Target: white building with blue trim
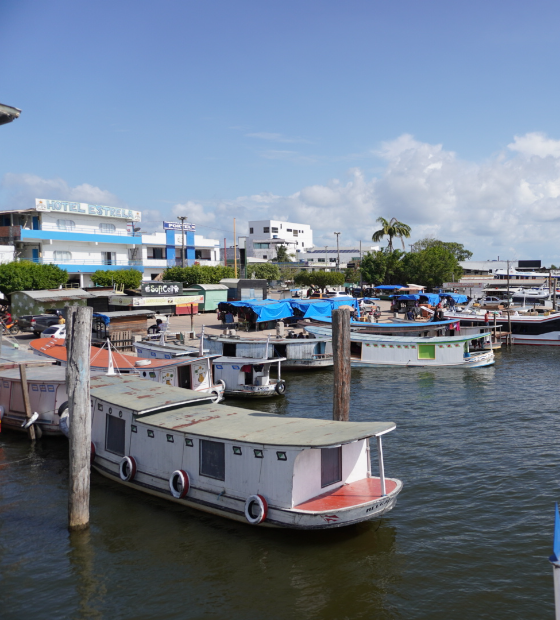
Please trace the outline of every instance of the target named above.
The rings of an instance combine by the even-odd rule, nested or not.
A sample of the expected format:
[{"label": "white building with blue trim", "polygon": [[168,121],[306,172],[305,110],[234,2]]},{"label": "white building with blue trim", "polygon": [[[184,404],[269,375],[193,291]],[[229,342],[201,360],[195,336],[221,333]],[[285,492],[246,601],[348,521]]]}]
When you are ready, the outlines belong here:
[{"label": "white building with blue trim", "polygon": [[[45,264],[53,264],[69,271],[69,281],[78,283],[80,287],[92,286],[91,275],[98,270],[135,269],[143,273],[143,280],[153,280],[168,267],[182,264],[183,239],[179,222],[175,228],[152,234],[140,233],[141,211],[83,203],[43,199],[36,199],[34,209],[0,211],[0,247],[4,244],[9,252],[12,246],[14,258]],[[194,225],[186,222],[184,238],[185,265],[202,264],[219,265],[219,241],[196,235]]]}]

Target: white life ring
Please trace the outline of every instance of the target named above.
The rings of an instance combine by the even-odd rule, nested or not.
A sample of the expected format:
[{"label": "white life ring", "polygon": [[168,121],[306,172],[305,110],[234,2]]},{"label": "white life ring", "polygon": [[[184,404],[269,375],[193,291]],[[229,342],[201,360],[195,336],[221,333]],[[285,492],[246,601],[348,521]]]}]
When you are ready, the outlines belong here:
[{"label": "white life ring", "polygon": [[124,456],[120,462],[119,467],[120,478],[124,481],[132,481],[136,474],[137,468],[135,459],[131,456]]},{"label": "white life ring", "polygon": [[183,470],[175,470],[171,475],[169,479],[169,485],[171,493],[174,498],[181,499],[185,497],[188,494],[190,486],[190,479],[187,472]]},{"label": "white life ring", "polygon": [[213,390],[211,391],[212,397],[212,402],[213,404],[217,404],[220,400],[220,394],[217,390]]},{"label": "white life ring", "polygon": [[221,384],[223,387],[224,392],[226,389],[226,384],[224,380],[219,380],[218,379],[217,384]]},{"label": "white life ring", "polygon": [[278,395],[282,395],[285,393],[286,389],[286,385],[285,381],[281,380],[278,380],[275,386],[275,390]]},{"label": "white life ring", "polygon": [[[256,494],[248,497],[245,503],[245,517],[250,524],[259,524],[266,519],[268,510],[268,504],[263,496]],[[257,511],[255,515],[253,511]]]},{"label": "white life ring", "polygon": [[69,438],[69,428],[70,424],[69,413],[67,406],[66,409],[61,413],[59,413],[60,418],[59,421],[59,427],[61,431],[65,436],[65,437]]}]

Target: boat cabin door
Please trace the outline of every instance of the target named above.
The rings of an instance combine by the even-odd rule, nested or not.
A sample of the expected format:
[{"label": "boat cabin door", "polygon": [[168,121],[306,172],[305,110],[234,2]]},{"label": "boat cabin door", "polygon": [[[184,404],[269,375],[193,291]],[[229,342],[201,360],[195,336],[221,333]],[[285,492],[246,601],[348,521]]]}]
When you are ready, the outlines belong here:
[{"label": "boat cabin door", "polygon": [[180,366],[177,368],[178,376],[178,386],[184,388],[188,389],[192,389],[191,367],[189,364],[184,366]]}]

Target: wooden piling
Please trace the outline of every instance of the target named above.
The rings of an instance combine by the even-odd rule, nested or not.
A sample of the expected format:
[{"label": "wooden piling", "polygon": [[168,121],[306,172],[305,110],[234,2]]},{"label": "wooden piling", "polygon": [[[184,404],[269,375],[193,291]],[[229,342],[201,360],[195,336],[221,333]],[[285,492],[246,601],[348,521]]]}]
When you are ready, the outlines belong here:
[{"label": "wooden piling", "polygon": [[[20,370],[20,374],[23,400],[26,418],[28,420],[32,417],[33,413],[31,409],[29,397],[29,391],[26,374],[26,369],[25,364],[20,364],[19,368]],[[36,437],[35,428],[33,424],[31,424],[28,429],[28,434],[31,441],[35,441]]]},{"label": "wooden piling", "polygon": [[92,320],[92,307],[74,307],[68,309],[66,328],[67,336],[68,359],[66,373],[66,382],[68,397],[69,421],[69,486],[68,527],[70,531],[82,530],[89,527],[90,466],[91,442],[90,370],[90,355]]},{"label": "wooden piling", "polygon": [[349,417],[351,373],[350,354],[350,311],[345,309],[338,309],[332,311],[332,345],[333,351],[334,373],[333,408],[333,420],[348,421]]}]

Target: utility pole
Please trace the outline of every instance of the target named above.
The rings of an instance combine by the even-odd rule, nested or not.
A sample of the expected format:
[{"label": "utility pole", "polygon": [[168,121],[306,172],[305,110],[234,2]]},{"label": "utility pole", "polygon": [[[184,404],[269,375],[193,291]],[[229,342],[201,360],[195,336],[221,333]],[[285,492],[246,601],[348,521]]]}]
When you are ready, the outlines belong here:
[{"label": "utility pole", "polygon": [[340,260],[339,241],[339,235],[342,233],[338,232],[334,232],[334,233],[337,237],[337,271],[340,271]]},{"label": "utility pole", "polygon": [[185,238],[184,225],[184,221],[188,218],[185,216],[178,216],[178,218],[181,222],[182,238],[182,266],[184,269],[185,265]]},{"label": "utility pole", "polygon": [[328,246],[325,246],[325,270],[328,265],[329,265],[328,256]]},{"label": "utility pole", "polygon": [[237,268],[237,247],[236,226],[236,218],[234,218],[233,221],[234,246],[234,270],[235,276],[233,277],[237,278],[238,273]]},{"label": "utility pole", "polygon": [[346,309],[338,309],[332,311],[332,345],[333,351],[334,373],[333,408],[333,420],[348,421],[349,417],[350,394],[351,380],[351,365],[350,356],[351,352],[350,331],[350,311]]}]

